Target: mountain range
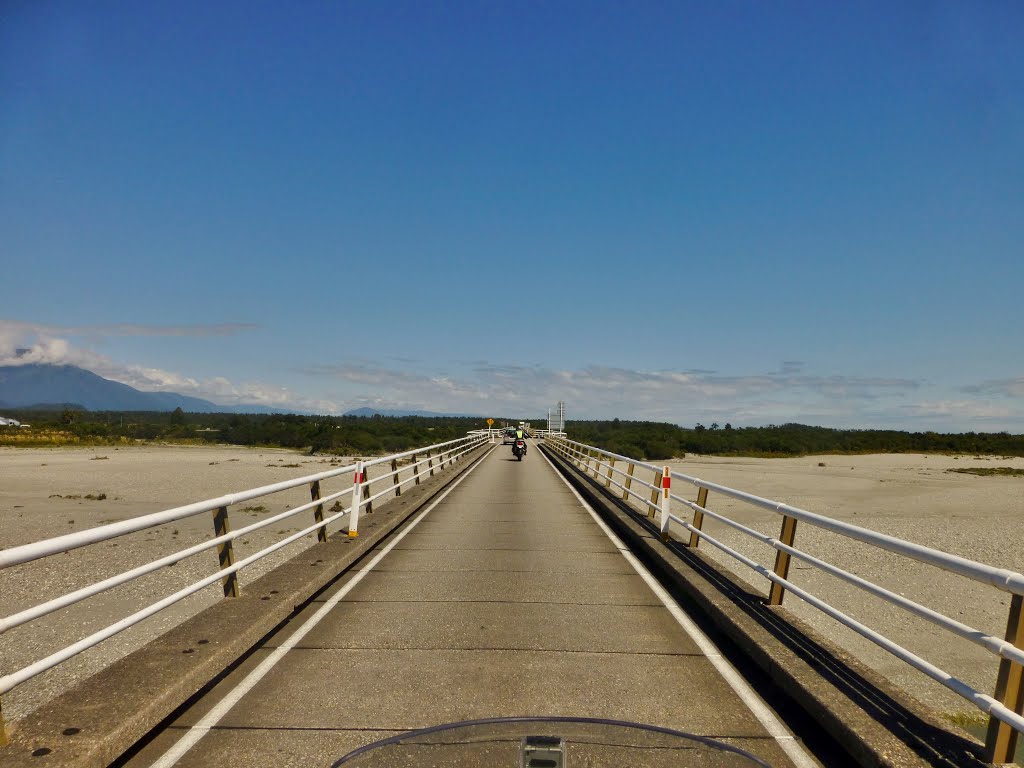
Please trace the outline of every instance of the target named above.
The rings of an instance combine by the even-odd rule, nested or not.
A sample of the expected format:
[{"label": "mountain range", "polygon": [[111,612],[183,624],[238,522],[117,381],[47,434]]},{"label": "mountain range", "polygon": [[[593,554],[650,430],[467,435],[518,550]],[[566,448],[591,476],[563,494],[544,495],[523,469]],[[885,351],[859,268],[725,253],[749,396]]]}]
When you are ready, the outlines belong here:
[{"label": "mountain range", "polygon": [[76,406],[93,411],[172,411],[180,407],[183,411],[197,413],[270,413],[290,411],[257,405],[219,405],[207,400],[169,392],[147,392],[138,390],[128,385],[107,379],[85,369],[70,365],[25,364],[10,366],[0,366],[0,407],[25,409],[46,406]]},{"label": "mountain range", "polygon": [[[148,392],[139,390],[125,384],[104,378],[88,370],[73,365],[24,364],[0,366],[0,408],[17,409],[61,409],[65,407],[82,408],[92,411],[172,411],[180,407],[183,411],[193,413],[305,413],[300,411],[256,405],[222,405],[203,399],[170,392]],[[347,411],[344,416],[372,417],[377,415],[389,417],[417,416],[430,417],[476,417],[476,414],[450,414],[419,410],[380,410],[365,407]]]},{"label": "mountain range", "polygon": [[349,410],[342,415],[346,416],[369,417],[380,415],[386,417],[405,417],[409,416],[428,417],[478,418],[479,414],[461,414],[443,413],[419,410],[384,409],[380,410],[368,407],[362,407],[357,409]]}]

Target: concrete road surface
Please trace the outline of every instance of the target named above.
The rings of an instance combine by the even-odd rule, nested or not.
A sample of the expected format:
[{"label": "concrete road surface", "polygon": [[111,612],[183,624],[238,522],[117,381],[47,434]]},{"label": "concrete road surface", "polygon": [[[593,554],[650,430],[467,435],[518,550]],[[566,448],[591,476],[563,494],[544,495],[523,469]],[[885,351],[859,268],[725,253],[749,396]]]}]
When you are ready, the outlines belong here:
[{"label": "concrete road surface", "polygon": [[[815,765],[782,729],[773,736],[716,667],[722,660],[705,654],[534,445],[523,462],[514,461],[509,448],[498,446],[438,501],[354,571],[344,576],[143,748],[128,766],[325,766],[354,748],[395,733],[446,722],[487,717],[544,715],[602,717],[659,725],[717,739],[747,750],[774,766]],[[649,765],[734,765],[703,757],[701,763],[651,761]]]}]

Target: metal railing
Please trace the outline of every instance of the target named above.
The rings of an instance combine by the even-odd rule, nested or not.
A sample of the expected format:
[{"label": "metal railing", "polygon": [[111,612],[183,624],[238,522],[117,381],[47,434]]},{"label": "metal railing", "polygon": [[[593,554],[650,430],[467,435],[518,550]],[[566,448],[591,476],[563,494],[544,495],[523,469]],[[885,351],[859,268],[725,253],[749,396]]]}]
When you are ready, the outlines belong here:
[{"label": "metal railing", "polygon": [[[623,501],[638,503],[652,517],[657,516],[662,541],[668,542],[676,530],[685,531],[680,543],[695,549],[702,540],[769,580],[766,603],[780,606],[787,590],[970,702],[989,717],[986,757],[995,763],[1011,762],[1019,732],[1024,734],[1024,574],[994,567],[671,470],[560,437],[549,437],[544,443]],[[1008,592],[1012,596],[1004,639],[974,628],[800,550],[794,546],[798,521]],[[990,697],[920,657],[790,581],[787,574],[792,557],[840,579],[946,631],[977,644],[1001,659],[994,694]],[[708,508],[708,496],[710,491],[774,513],[782,517],[779,537],[768,536]],[[701,530],[706,516],[776,550],[775,561],[770,569]],[[672,492],[673,479],[694,487],[698,494],[694,502]],[[686,520],[672,509],[691,510],[693,519]],[[637,476],[638,468],[652,474],[651,482]]]},{"label": "metal railing", "polygon": [[[23,683],[194,594],[220,580],[225,598],[239,596],[238,571],[307,536],[316,535],[318,542],[328,541],[328,528],[348,518],[348,537],[357,537],[360,511],[372,512],[372,503],[388,495],[400,496],[405,485],[420,484],[422,476],[432,476],[488,441],[488,431],[401,453],[365,460],[319,473],[288,480],[35,542],[0,550],[0,570],[208,513],[213,513],[213,538],[1,618],[0,634],[23,625],[216,547],[218,568],[201,579],[29,665],[0,676],[0,697]],[[230,524],[229,507],[308,485],[311,500],[232,531]],[[259,530],[312,510],[312,523],[241,559],[235,560],[234,541]],[[354,479],[340,490],[324,493],[323,485],[351,474]],[[0,744],[6,743],[6,731],[0,709]],[[384,472],[369,479],[368,471],[377,466]],[[325,517],[325,505],[336,503]],[[343,498],[350,498],[349,506],[342,506]]]}]

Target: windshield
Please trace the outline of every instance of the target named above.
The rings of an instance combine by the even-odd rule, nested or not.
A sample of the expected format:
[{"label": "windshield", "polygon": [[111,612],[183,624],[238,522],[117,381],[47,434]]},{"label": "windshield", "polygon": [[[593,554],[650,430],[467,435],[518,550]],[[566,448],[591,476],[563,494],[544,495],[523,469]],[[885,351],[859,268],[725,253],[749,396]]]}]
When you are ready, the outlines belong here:
[{"label": "windshield", "polygon": [[605,768],[628,766],[632,768],[750,768],[769,764],[740,749],[714,740],[660,727],[606,719],[553,717],[549,718],[501,718],[460,722],[413,731],[369,744],[346,755],[332,765],[354,768],[383,768],[387,766],[474,768]]}]

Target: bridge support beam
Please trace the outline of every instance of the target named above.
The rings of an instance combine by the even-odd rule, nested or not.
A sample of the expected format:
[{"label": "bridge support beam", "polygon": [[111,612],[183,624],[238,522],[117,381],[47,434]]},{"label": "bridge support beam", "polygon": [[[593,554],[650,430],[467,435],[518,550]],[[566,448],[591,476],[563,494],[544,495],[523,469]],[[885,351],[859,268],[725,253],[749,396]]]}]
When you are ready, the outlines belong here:
[{"label": "bridge support beam", "polygon": [[[996,687],[993,698],[1018,714],[1024,714],[1024,668],[1021,664],[1002,658],[998,672]],[[1019,735],[1015,729],[994,717],[990,716],[986,741],[986,760],[994,764],[1007,764],[1013,761]],[[1011,602],[1005,639],[1019,648],[1024,648],[1024,596],[1013,594]]]}]

